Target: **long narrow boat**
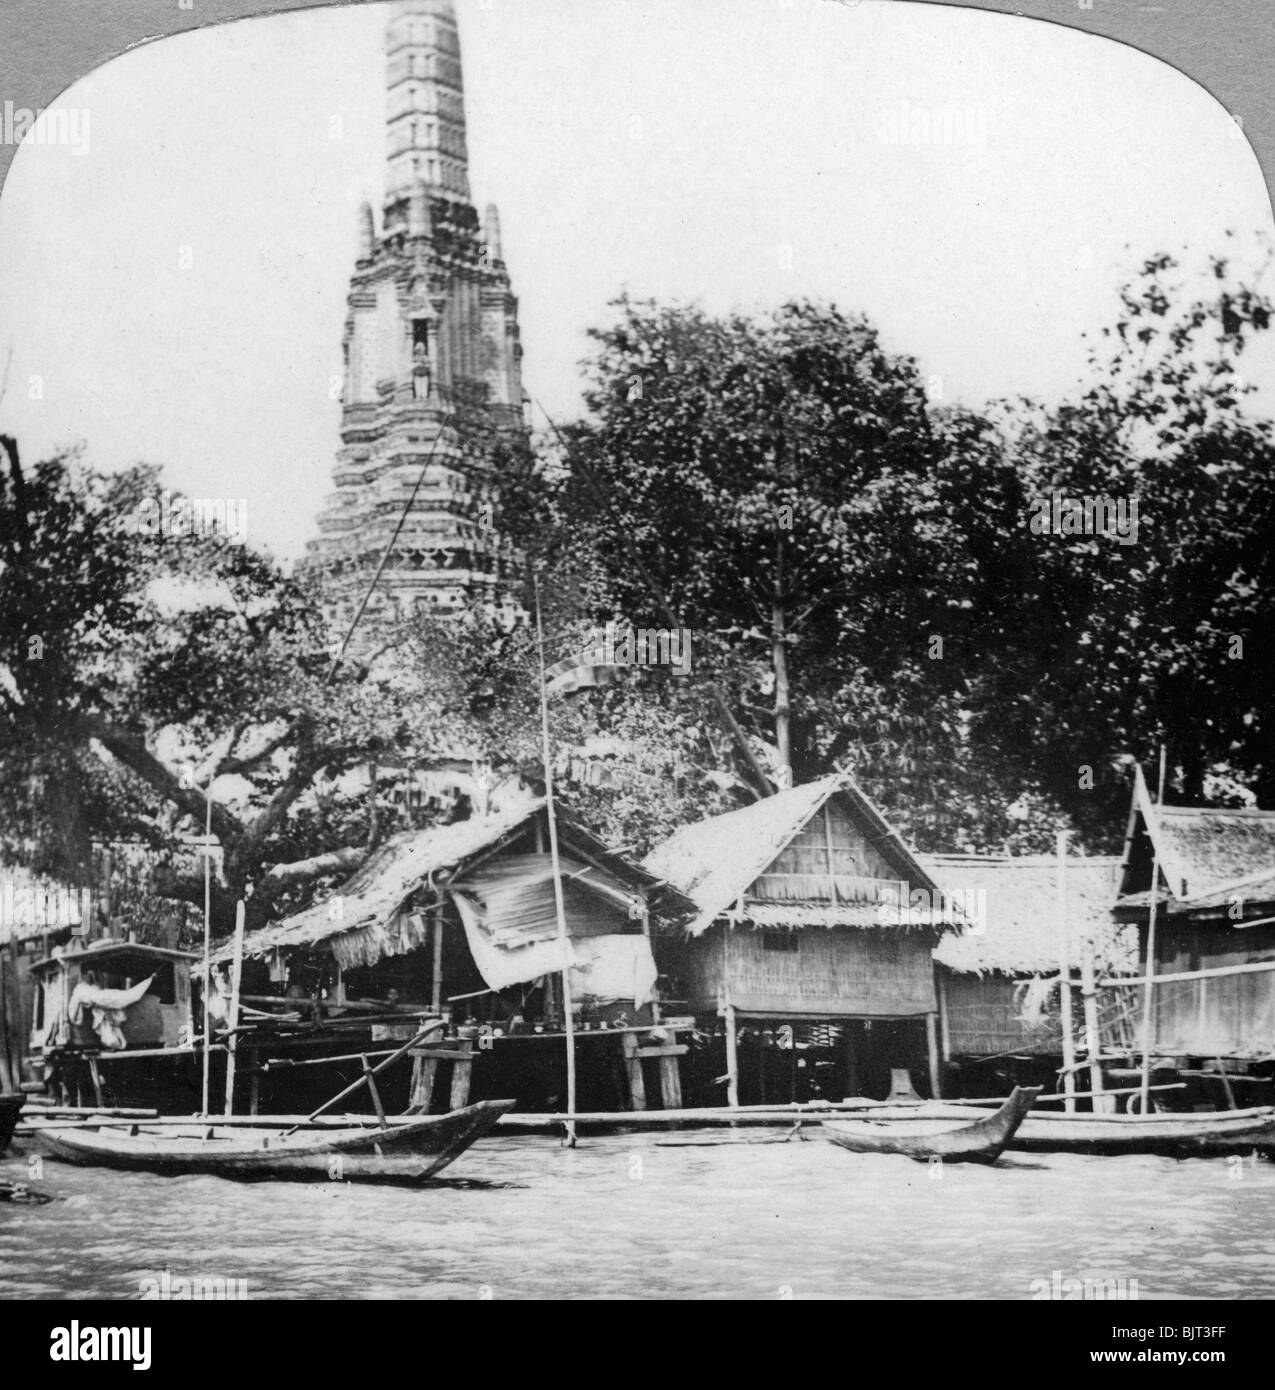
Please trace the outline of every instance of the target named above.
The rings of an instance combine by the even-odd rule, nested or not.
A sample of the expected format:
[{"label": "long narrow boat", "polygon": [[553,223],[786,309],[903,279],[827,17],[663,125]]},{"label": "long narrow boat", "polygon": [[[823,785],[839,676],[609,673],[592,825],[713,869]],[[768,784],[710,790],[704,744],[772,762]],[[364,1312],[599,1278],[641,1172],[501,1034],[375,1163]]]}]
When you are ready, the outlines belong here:
[{"label": "long narrow boat", "polygon": [[16,1125],[26,1099],[25,1094],[0,1094],[0,1155],[4,1154],[13,1136]]},{"label": "long narrow boat", "polygon": [[249,1125],[195,1119],[177,1124],[113,1119],[93,1120],[67,1127],[50,1124],[33,1126],[29,1132],[39,1148],[50,1157],[64,1162],[165,1175],[210,1175],[240,1180],[287,1179],[421,1183],[435,1175],[496,1124],[500,1117],[516,1103],[510,1099],[481,1102],[443,1115],[397,1117],[382,1128],[373,1117],[369,1123],[291,1125],[286,1119],[263,1117]]},{"label": "long narrow boat", "polygon": [[1017,1088],[994,1114],[978,1121],[953,1127],[941,1119],[928,1121],[928,1128],[903,1128],[890,1119],[880,1123],[875,1117],[822,1123],[827,1137],[840,1146],[857,1152],[901,1154],[922,1162],[936,1157],[946,1162],[995,1163],[1020,1126],[1041,1088]]},{"label": "long narrow boat", "polygon": [[[1171,1157],[1210,1156],[1251,1152],[1254,1148],[1269,1154],[1275,1153],[1275,1106],[1231,1111],[1164,1113],[1145,1115],[1066,1113],[1036,1110],[1023,1121],[1007,1146],[1013,1151],[1079,1153],[1101,1155],[1157,1155]],[[874,1121],[903,1137],[924,1134],[937,1120],[955,1120],[969,1115],[967,1107],[923,1105],[911,1107],[874,1107],[868,1112]]]}]

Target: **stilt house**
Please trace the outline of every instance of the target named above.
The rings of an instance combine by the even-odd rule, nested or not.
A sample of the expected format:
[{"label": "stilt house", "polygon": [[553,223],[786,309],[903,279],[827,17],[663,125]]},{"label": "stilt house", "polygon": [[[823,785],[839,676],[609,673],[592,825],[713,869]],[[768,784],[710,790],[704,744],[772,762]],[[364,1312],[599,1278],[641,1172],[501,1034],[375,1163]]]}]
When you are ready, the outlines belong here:
[{"label": "stilt house", "polygon": [[696,910],[686,925],[657,933],[656,955],[670,992],[721,1044],[711,1060],[733,1103],[887,1094],[891,1069],[907,1067],[939,1093],[939,1026],[932,951],[940,936],[963,920],[901,837],[848,776],[833,775],[680,829],[648,856],[645,867],[692,899]]},{"label": "stilt house", "polygon": [[[1176,1062],[1177,1068],[1269,1073],[1275,1050],[1275,812],[1252,809],[1174,807],[1154,804],[1139,777],[1131,807],[1116,915],[1137,928],[1141,969],[1165,978],[1153,988],[1152,1046],[1157,1059]],[[1154,903],[1154,951],[1149,963],[1147,945]]]},{"label": "stilt house", "polygon": [[[997,1078],[1050,1081],[1063,1051],[1057,982],[1065,953],[1074,978],[1083,952],[1098,974],[1132,974],[1137,961],[1135,936],[1112,921],[1112,910],[1118,889],[1120,861],[1114,857],[1069,858],[1061,880],[1056,856],[924,856],[923,864],[963,908],[971,924],[963,933],[946,935],[936,947],[944,1061],[957,1071],[952,1084],[968,1093],[996,1094]],[[1109,995],[1100,1001],[1104,1035],[1128,1041],[1133,1023],[1120,1015],[1120,1001]]]}]

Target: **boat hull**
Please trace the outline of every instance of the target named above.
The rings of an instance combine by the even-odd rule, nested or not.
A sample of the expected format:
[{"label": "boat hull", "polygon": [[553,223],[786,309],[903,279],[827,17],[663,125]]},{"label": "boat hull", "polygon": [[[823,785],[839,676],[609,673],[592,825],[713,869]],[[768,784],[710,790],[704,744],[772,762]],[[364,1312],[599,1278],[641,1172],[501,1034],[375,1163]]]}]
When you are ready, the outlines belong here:
[{"label": "boat hull", "polygon": [[[1043,1153],[1056,1152],[1102,1155],[1154,1155],[1177,1158],[1251,1152],[1254,1148],[1275,1154],[1275,1106],[1244,1111],[1142,1116],[1080,1114],[1076,1115],[1036,1111],[1024,1119],[1008,1144],[1010,1151]],[[940,1118],[948,1120],[960,1117],[962,1107],[922,1107],[910,1110],[872,1111],[872,1119],[904,1133],[922,1134]]]},{"label": "boat hull", "polygon": [[953,1127],[948,1121],[931,1119],[924,1128],[914,1128],[910,1134],[889,1119],[866,1118],[824,1122],[823,1131],[833,1143],[856,1152],[900,1154],[924,1162],[937,1158],[945,1162],[995,1163],[1020,1127],[1041,1088],[1017,1088],[994,1115]]},{"label": "boat hull", "polygon": [[171,1127],[121,1121],[66,1129],[48,1127],[32,1130],[37,1146],[50,1158],[70,1163],[171,1176],[208,1175],[243,1181],[280,1180],[422,1183],[437,1174],[496,1124],[514,1101],[485,1101],[445,1115],[396,1119],[383,1129],[376,1125],[303,1129],[288,1135],[286,1125],[218,1126],[215,1119]]}]

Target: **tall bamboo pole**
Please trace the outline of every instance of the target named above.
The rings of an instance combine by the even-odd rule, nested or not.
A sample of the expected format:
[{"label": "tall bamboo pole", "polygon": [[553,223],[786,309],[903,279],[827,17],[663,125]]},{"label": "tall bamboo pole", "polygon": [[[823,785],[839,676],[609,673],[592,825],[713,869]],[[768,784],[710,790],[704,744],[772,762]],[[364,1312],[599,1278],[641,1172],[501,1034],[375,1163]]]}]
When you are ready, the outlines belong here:
[{"label": "tall bamboo pole", "polygon": [[245,902],[241,898],[236,905],[236,917],[234,935],[230,1004],[228,1017],[227,1054],[224,1113],[228,1116],[233,1115],[238,1034],[245,920]]},{"label": "tall bamboo pole", "polygon": [[[1140,1109],[1143,1114],[1148,1112],[1153,1017],[1155,961],[1155,934],[1158,900],[1159,848],[1157,835],[1152,835],[1153,852],[1147,940],[1147,961],[1144,997],[1142,1037],[1142,1061],[1140,1095]],[[1160,750],[1157,808],[1163,803],[1166,761],[1166,750],[1162,743]],[[1139,765],[1136,780],[1145,794],[1146,788]],[[1151,825],[1148,817],[1147,828],[1151,834]]]},{"label": "tall bamboo pole", "polygon": [[206,825],[204,867],[204,916],[202,986],[203,1027],[202,1034],[202,1062],[201,1115],[209,1115],[210,1016],[209,1007],[209,998],[211,990],[211,837],[212,779],[210,778],[206,792]]},{"label": "tall bamboo pole", "polygon": [[576,1127],[573,1119],[576,1109],[576,1055],[570,979],[570,944],[567,930],[558,851],[548,712],[543,628],[538,574],[533,579],[534,584],[542,730],[542,753],[550,850],[558,933],[564,960],[561,978],[566,1045],[567,1083],[567,1113],[566,1130],[568,1147],[576,1145]]},{"label": "tall bamboo pole", "polygon": [[1060,1008],[1064,1070],[1063,1087],[1065,1097],[1064,1110],[1072,1113],[1076,1110],[1075,1047],[1073,1027],[1071,959],[1067,913],[1065,876],[1063,870],[1067,849],[1068,832],[1064,830],[1057,833],[1056,850],[1058,863],[1057,906],[1057,928],[1060,963]]}]

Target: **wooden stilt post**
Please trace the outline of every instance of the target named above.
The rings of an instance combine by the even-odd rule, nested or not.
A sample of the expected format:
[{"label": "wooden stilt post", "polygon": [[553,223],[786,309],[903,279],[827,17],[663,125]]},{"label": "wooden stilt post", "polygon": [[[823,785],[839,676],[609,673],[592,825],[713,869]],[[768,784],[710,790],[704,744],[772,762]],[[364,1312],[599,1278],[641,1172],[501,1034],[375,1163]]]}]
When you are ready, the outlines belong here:
[{"label": "wooden stilt post", "polygon": [[236,905],[236,919],[234,937],[231,982],[231,991],[228,1020],[227,1053],[224,1113],[228,1116],[234,1114],[234,1092],[237,1057],[240,998],[245,920],[245,903],[241,898]]},{"label": "wooden stilt post", "polygon": [[942,1058],[945,1063],[950,1063],[952,1054],[950,1020],[946,978],[942,968],[938,966],[936,970],[939,1007],[939,1015],[942,1049]]},{"label": "wooden stilt post", "polygon": [[[1062,1036],[1064,1111],[1073,1113],[1076,1109],[1075,1044],[1073,1026],[1071,964],[1064,878],[1059,868],[1057,891],[1057,929],[1060,966],[1060,1017]],[[1066,855],[1067,831],[1059,831],[1056,840],[1057,855],[1060,863]]]},{"label": "wooden stilt post", "polygon": [[931,1096],[935,1099],[941,1099],[942,1082],[938,1040],[937,1012],[926,1013],[926,1030]]},{"label": "wooden stilt post", "polygon": [[636,1035],[625,1031],[620,1038],[627,1073],[630,1097],[630,1108],[635,1111],[645,1110],[647,1106],[644,1078]]},{"label": "wooden stilt post", "polygon": [[444,905],[440,901],[434,908],[432,916],[432,927],[433,937],[431,1010],[437,1015],[441,1012],[442,990],[442,946]]},{"label": "wooden stilt post", "polygon": [[430,1113],[438,1063],[437,1058],[415,1055],[413,1059],[409,1105],[410,1112],[424,1115]]},{"label": "wooden stilt post", "polygon": [[473,1041],[461,1040],[456,1045],[458,1050],[466,1056],[453,1058],[453,1069],[450,1093],[450,1110],[460,1109],[468,1104],[472,1080],[473,1054]]},{"label": "wooden stilt post", "polygon": [[732,1004],[727,1003],[724,1010],[726,1034],[726,1055],[728,1080],[727,1085],[728,1105],[732,1108],[739,1108],[739,1071],[736,1010]]},{"label": "wooden stilt post", "polygon": [[94,1095],[94,1100],[97,1107],[101,1108],[104,1104],[104,1097],[98,1061],[96,1057],[90,1057],[87,1062]]},{"label": "wooden stilt post", "polygon": [[249,1093],[249,1114],[255,1116],[259,1114],[260,1098],[260,1052],[255,1049],[250,1053],[250,1064],[252,1068]]}]

